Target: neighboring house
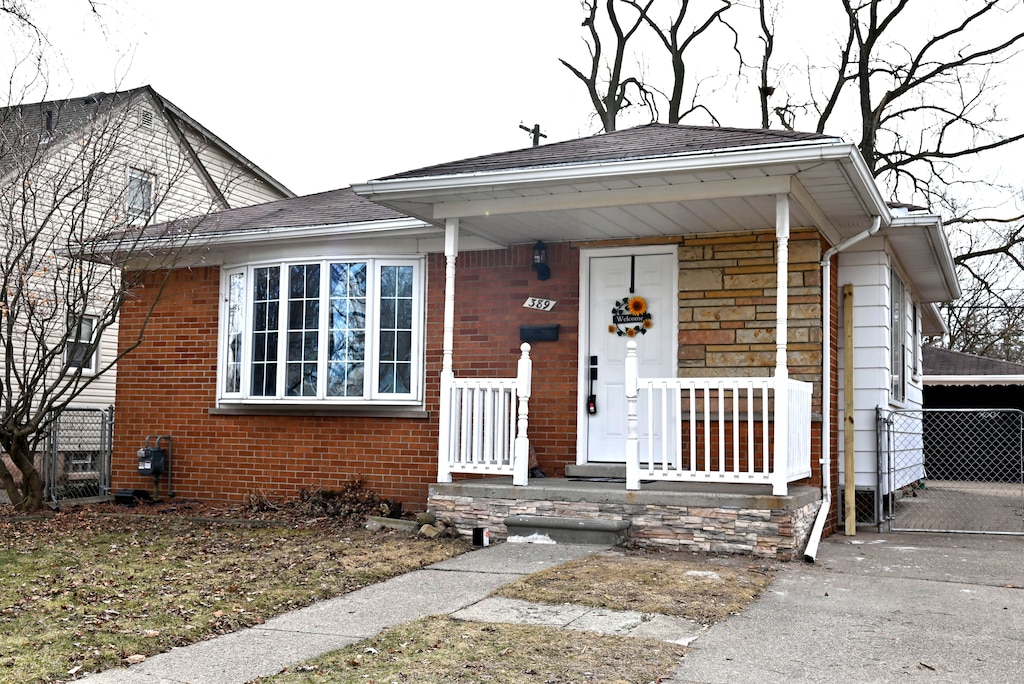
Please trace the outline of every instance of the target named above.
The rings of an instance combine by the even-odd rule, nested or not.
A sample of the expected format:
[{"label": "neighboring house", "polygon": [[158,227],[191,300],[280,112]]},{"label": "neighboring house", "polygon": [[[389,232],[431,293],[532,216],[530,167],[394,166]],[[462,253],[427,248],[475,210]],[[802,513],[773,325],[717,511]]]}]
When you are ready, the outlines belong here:
[{"label": "neighboring house", "polygon": [[[50,232],[76,231],[85,236],[129,226],[146,225],[294,196],[287,188],[149,86],[130,90],[0,108],[0,186],[2,193],[0,241],[11,259],[13,234],[24,223],[27,236],[37,230],[32,221],[47,222],[41,233],[58,257],[67,238]],[[67,312],[72,315],[85,313],[77,322],[81,334],[67,349],[68,367],[88,375],[110,364],[117,351],[117,323],[106,329],[103,339],[97,339],[98,321],[87,312]],[[114,402],[115,371],[111,371],[88,386],[75,405],[106,407]],[[9,263],[4,274],[13,274]]]},{"label": "neighboring house", "polygon": [[[920,405],[919,350],[921,335],[942,329],[933,304],[959,296],[952,261],[938,216],[890,210],[855,146],[832,136],[792,132],[653,124],[633,129],[429,167],[340,190],[216,214],[197,228],[209,248],[202,261],[171,272],[167,298],[148,323],[145,342],[121,364],[114,466],[115,487],[151,487],[137,472],[134,453],[148,434],[174,434],[168,491],[186,497],[241,500],[254,492],[286,497],[360,478],[384,496],[452,517],[462,530],[488,526],[494,535],[579,526],[624,531],[634,543],[793,558],[836,527],[838,468],[842,461],[845,347],[853,344],[856,476],[875,468],[874,411],[878,405]],[[122,312],[122,334],[136,335],[149,295],[144,287]],[[854,330],[844,332],[842,288],[852,283]],[[526,478],[531,452],[546,479]]]},{"label": "neighboring house", "polygon": [[[5,419],[49,427],[31,434],[46,441],[8,448],[14,452],[31,450],[44,483],[40,488],[52,499],[100,494],[105,487],[110,415],[108,408],[114,403],[118,341],[116,294],[120,288],[119,271],[103,264],[77,262],[74,256],[99,235],[121,234],[123,244],[133,241],[147,225],[295,196],[291,191],[188,115],[147,86],[130,90],[0,108],[0,244],[6,256],[0,272],[4,287],[0,340],[5,348],[5,369],[0,387]],[[16,482],[23,481],[6,454],[4,463]]]}]

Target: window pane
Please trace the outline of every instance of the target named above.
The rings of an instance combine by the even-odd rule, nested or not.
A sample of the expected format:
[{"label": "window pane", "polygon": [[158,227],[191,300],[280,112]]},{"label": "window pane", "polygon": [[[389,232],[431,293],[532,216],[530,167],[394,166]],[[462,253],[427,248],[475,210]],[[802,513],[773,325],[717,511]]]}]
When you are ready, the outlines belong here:
[{"label": "window pane", "polygon": [[381,270],[380,316],[378,360],[379,371],[378,392],[385,394],[406,394],[411,392],[413,307],[413,266],[383,266]]},{"label": "window pane", "polygon": [[126,191],[126,204],[128,217],[131,222],[149,219],[152,214],[153,191],[155,183],[155,175],[138,169],[130,169]]},{"label": "window pane", "polygon": [[244,275],[239,273],[229,275],[228,290],[227,315],[228,319],[227,343],[225,351],[226,359],[225,392],[236,393],[241,390],[241,374],[243,329]]},{"label": "window pane", "polygon": [[276,392],[278,332],[277,328],[280,282],[280,267],[262,267],[253,270],[253,314],[252,337],[253,359],[251,366],[251,384],[250,393],[254,396],[275,396]]},{"label": "window pane", "polygon": [[330,299],[328,367],[327,396],[363,396],[365,392],[363,363],[365,358],[366,330],[366,285],[367,265],[363,262],[331,263],[330,268]]},{"label": "window pane", "polygon": [[65,360],[68,368],[88,370],[93,370],[93,353],[92,342],[94,326],[94,319],[84,317],[76,320],[72,316],[69,322],[69,328],[65,350]]},{"label": "window pane", "polygon": [[906,361],[905,352],[905,321],[904,284],[893,271],[891,275],[891,326],[890,349],[891,384],[891,398],[901,402],[905,397],[905,379],[904,370]]},{"label": "window pane", "polygon": [[289,325],[287,341],[287,378],[285,390],[286,396],[316,396],[318,379],[317,368],[319,356],[319,294],[320,268],[319,264],[292,265],[289,269]]}]

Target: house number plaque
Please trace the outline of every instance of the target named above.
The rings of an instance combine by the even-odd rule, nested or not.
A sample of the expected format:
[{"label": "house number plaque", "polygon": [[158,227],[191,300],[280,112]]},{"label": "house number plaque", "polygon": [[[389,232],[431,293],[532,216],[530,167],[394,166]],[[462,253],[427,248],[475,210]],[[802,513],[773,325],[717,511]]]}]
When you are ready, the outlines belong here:
[{"label": "house number plaque", "polygon": [[551,311],[556,304],[556,300],[545,299],[532,297],[528,297],[523,306],[524,308],[533,309],[544,311]]}]

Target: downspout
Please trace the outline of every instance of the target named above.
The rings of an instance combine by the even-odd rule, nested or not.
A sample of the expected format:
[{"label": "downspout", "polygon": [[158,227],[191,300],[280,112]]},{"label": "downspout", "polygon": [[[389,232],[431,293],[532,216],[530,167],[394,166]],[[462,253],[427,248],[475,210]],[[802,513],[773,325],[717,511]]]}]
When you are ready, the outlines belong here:
[{"label": "downspout", "polygon": [[822,453],[820,461],[822,476],[822,491],[823,499],[811,531],[804,555],[804,560],[812,564],[815,560],[824,526],[831,509],[832,500],[831,475],[831,345],[832,338],[831,319],[831,259],[838,253],[878,232],[881,222],[881,216],[874,216],[870,228],[832,247],[825,252],[820,262],[822,270],[823,308],[823,318],[822,431],[821,447]]}]

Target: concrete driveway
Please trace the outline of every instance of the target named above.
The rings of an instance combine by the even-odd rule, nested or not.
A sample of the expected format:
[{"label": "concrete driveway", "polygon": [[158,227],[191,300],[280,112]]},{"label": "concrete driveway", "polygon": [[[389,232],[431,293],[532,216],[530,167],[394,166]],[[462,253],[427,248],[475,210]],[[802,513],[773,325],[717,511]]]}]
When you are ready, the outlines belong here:
[{"label": "concrete driveway", "polygon": [[671,682],[738,684],[748,682],[901,682],[910,681],[990,683],[1024,681],[1024,537],[925,533],[860,533],[854,537],[836,535],[822,542],[816,564],[792,563],[783,567],[770,589],[745,612],[711,628],[696,641]]}]

